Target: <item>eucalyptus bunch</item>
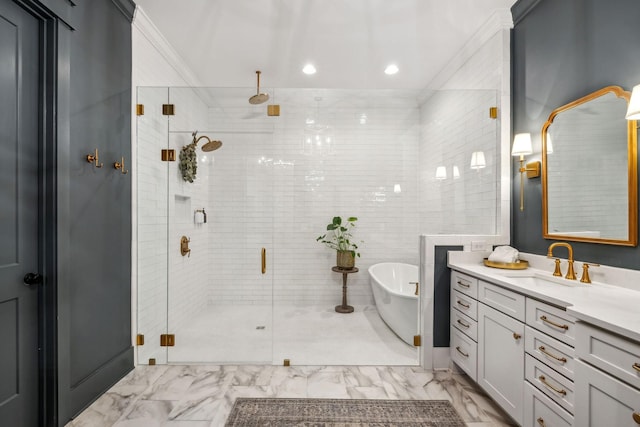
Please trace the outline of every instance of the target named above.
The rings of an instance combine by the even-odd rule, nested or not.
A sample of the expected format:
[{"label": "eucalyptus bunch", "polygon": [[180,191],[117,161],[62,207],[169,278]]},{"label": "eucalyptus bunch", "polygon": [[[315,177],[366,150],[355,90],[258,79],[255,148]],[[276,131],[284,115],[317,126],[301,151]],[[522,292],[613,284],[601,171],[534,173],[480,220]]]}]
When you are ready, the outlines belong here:
[{"label": "eucalyptus bunch", "polygon": [[358,245],[353,240],[352,231],[356,224],[357,217],[348,217],[344,222],[341,217],[335,216],[332,220],[326,227],[327,232],[316,239],[316,241],[324,244],[331,249],[332,249],[342,252],[350,252],[353,257],[360,257],[360,253],[358,251]]},{"label": "eucalyptus bunch", "polygon": [[188,182],[193,183],[196,178],[197,168],[197,162],[196,145],[192,143],[187,145],[183,147],[179,155],[179,166],[182,176],[183,180]]}]

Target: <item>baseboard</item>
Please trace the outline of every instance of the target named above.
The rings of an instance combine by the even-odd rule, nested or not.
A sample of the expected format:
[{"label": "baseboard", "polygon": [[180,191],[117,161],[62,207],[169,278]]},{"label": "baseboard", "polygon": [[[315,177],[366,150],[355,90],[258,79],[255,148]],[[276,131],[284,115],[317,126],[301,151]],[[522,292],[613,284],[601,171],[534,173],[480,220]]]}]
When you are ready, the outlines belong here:
[{"label": "baseboard", "polygon": [[448,347],[435,347],[433,350],[433,370],[444,370],[449,369],[451,365],[450,348]]}]

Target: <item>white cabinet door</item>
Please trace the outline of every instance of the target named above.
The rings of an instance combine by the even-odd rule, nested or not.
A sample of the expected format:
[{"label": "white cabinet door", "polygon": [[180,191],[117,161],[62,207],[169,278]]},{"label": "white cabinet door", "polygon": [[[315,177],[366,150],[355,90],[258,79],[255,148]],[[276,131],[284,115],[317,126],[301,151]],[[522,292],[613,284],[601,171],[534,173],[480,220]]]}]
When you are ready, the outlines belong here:
[{"label": "white cabinet door", "polygon": [[480,302],[478,306],[478,365],[477,372],[479,385],[519,424],[523,425],[524,359],[524,324]]},{"label": "white cabinet door", "polygon": [[575,425],[582,427],[620,426],[628,427],[640,425],[640,391],[579,360],[576,361],[575,376],[576,399],[575,404]]}]

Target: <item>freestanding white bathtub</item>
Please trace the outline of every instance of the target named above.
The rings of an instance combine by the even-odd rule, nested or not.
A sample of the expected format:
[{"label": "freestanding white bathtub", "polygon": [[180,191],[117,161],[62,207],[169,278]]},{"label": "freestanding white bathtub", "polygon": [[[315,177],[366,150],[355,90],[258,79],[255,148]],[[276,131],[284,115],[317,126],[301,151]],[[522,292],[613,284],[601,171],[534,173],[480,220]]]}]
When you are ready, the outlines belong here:
[{"label": "freestanding white bathtub", "polygon": [[418,334],[418,297],[415,293],[416,289],[416,284],[419,280],[419,266],[402,263],[389,263],[374,264],[368,269],[372,291],[377,309],[384,322],[402,339],[409,344],[413,345],[414,336]]}]

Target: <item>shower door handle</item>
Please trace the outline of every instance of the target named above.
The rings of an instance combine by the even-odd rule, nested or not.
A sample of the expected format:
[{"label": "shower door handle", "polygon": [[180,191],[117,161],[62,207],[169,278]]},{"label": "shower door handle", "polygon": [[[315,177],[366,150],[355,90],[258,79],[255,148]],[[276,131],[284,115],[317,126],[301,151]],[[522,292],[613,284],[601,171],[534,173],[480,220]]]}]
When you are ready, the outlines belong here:
[{"label": "shower door handle", "polygon": [[266,248],[262,248],[261,253],[261,270],[262,274],[266,274]]}]

